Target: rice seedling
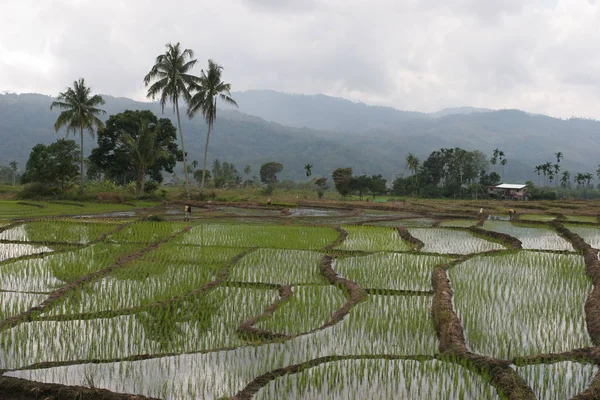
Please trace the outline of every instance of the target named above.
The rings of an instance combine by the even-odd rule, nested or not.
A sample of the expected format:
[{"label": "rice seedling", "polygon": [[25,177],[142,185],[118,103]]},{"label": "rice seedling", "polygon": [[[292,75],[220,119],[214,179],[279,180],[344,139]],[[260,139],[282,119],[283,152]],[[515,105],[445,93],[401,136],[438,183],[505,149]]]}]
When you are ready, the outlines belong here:
[{"label": "rice seedling", "polygon": [[[190,354],[131,362],[101,363],[10,372],[6,375],[44,382],[53,382],[71,385],[85,385],[88,377],[93,376],[96,386],[123,393],[138,393],[172,399],[231,397],[256,377],[271,370],[332,354],[381,354],[385,353],[408,354],[434,354],[437,350],[436,336],[429,318],[430,297],[416,296],[369,296],[369,300],[361,303],[343,321],[331,328],[283,342],[270,343],[258,346],[246,346],[226,351],[216,351],[203,354]],[[213,342],[213,349],[224,343]],[[211,330],[217,337],[221,330]],[[231,304],[240,308],[243,304]]]},{"label": "rice seedling", "polygon": [[295,399],[334,399],[345,400],[370,398],[385,400],[394,398],[411,399],[499,399],[494,389],[479,376],[455,364],[434,360],[426,361],[404,360],[370,360],[345,360],[327,363],[293,374],[276,379],[260,390],[254,398],[262,400],[278,398]]},{"label": "rice seedling", "polygon": [[59,222],[48,220],[46,221],[34,222],[26,223],[0,233],[0,240],[7,240],[29,242],[54,242],[77,243],[84,244],[94,240],[115,228],[112,224],[108,224],[94,223],[95,224]]},{"label": "rice seedling", "polygon": [[498,243],[492,242],[473,236],[470,232],[446,229],[426,228],[410,228],[409,233],[426,244],[420,251],[427,252],[445,254],[464,254],[484,252],[484,251],[505,249],[505,247]]},{"label": "rice seedling", "polygon": [[5,220],[20,218],[69,215],[80,215],[87,214],[91,216],[102,213],[117,217],[120,216],[111,213],[125,212],[132,216],[136,213],[132,211],[139,207],[154,207],[159,203],[135,201],[133,205],[121,204],[80,203],[72,203],[72,202],[60,204],[47,202],[33,201],[22,202],[18,201],[9,201],[3,200],[0,210],[0,219]]},{"label": "rice seedling", "polygon": [[471,219],[467,220],[451,220],[441,221],[439,226],[444,227],[462,227],[466,228],[468,227],[475,226],[478,222],[478,221],[474,219]]},{"label": "rice seedling", "polygon": [[397,231],[392,228],[387,228],[367,226],[343,226],[342,228],[348,232],[348,236],[345,241],[335,248],[342,250],[356,250],[373,252],[378,251],[407,251],[411,249],[410,245],[402,240]]},{"label": "rice seedling", "polygon": [[48,253],[53,251],[51,248],[44,246],[24,244],[0,243],[0,262],[13,258],[36,254],[44,253]]},{"label": "rice seedling", "polygon": [[51,254],[43,258],[39,258],[14,261],[0,266],[0,289],[18,291],[43,292],[51,292],[64,285],[92,272],[108,267],[121,257],[139,249],[139,247],[131,245],[112,245],[100,243],[85,248],[63,253]]},{"label": "rice seedling", "polygon": [[583,306],[592,287],[591,281],[585,274],[585,268],[582,256],[522,251],[507,255],[478,256],[451,269],[449,273],[454,293],[454,306],[463,323],[468,343],[472,350],[478,353],[506,359],[516,356],[565,351],[592,345],[586,330]]},{"label": "rice seedling", "polygon": [[344,214],[344,212],[340,210],[322,209],[312,208],[298,207],[294,207],[289,210],[291,217],[335,217],[340,216]]},{"label": "rice seedling", "polygon": [[[216,211],[224,215],[249,216],[281,216],[281,210],[271,209],[257,209],[234,207],[216,207]],[[200,214],[203,216],[205,214],[204,209]]]},{"label": "rice seedling", "polygon": [[536,214],[523,214],[519,215],[519,220],[543,221],[545,222],[554,220],[556,218],[554,215]]},{"label": "rice seedling", "polygon": [[429,218],[411,218],[407,219],[402,219],[391,221],[384,221],[370,222],[369,225],[384,227],[397,227],[401,226],[406,227],[430,227],[435,224],[436,220]]},{"label": "rice seedling", "polygon": [[222,287],[193,298],[169,303],[163,307],[150,309],[133,314],[109,318],[83,319],[60,321],[36,321],[23,323],[11,329],[0,332],[0,369],[13,369],[41,362],[95,359],[111,359],[140,354],[177,353],[244,345],[236,333],[236,329],[242,321],[259,314],[278,297],[277,291],[260,289]]},{"label": "rice seedling", "polygon": [[572,232],[578,235],[589,245],[594,248],[600,248],[600,229],[593,227],[589,227],[574,225],[565,225],[566,228]]},{"label": "rice seedling", "polygon": [[483,228],[485,229],[510,235],[520,240],[524,249],[555,250],[565,250],[572,251],[574,250],[571,244],[560,236],[550,228],[541,227],[537,225],[531,226],[527,226],[523,224],[514,225],[508,221],[485,220]]},{"label": "rice seedling", "polygon": [[0,321],[2,320],[21,313],[41,303],[46,297],[47,295],[41,294],[14,292],[4,292],[0,291]]},{"label": "rice seedling", "polygon": [[263,226],[241,225],[234,226],[228,225],[211,225],[196,225],[191,231],[176,239],[176,243],[192,245],[242,247],[282,248],[291,249],[321,249],[336,240],[339,234],[333,228],[319,227],[291,226],[279,226],[267,225]]},{"label": "rice seedling", "polygon": [[310,283],[325,284],[328,282],[319,274],[319,263],[323,256],[321,253],[311,251],[293,250],[267,249],[260,249],[248,254],[239,261],[234,267],[229,278],[230,281],[249,282],[256,282],[278,284],[306,284]]},{"label": "rice seedling", "polygon": [[275,312],[272,317],[261,321],[255,326],[258,328],[280,333],[289,334],[297,334],[310,331],[323,325],[331,318],[332,314],[344,304],[347,299],[344,292],[339,288],[335,286],[327,285],[329,286],[297,286],[293,287],[293,295],[289,301],[281,305]]},{"label": "rice seedling", "polygon": [[106,240],[110,242],[129,243],[150,243],[159,241],[177,233],[186,227],[186,224],[173,222],[137,222],[116,233],[109,236]]},{"label": "rice seedling", "polygon": [[552,364],[540,364],[521,366],[517,367],[517,371],[533,389],[536,395],[537,399],[543,400],[560,399],[568,399],[573,397],[587,388],[598,371],[598,367],[592,364],[588,364],[565,361]]},{"label": "rice seedling", "polygon": [[378,253],[360,257],[350,257],[333,260],[332,268],[340,275],[359,284],[364,288],[421,291],[431,291],[431,272],[435,266],[449,261],[450,257],[392,253]]},{"label": "rice seedling", "polygon": [[142,306],[180,296],[201,288],[208,283],[216,279],[218,273],[225,263],[239,253],[238,249],[206,247],[200,249],[195,254],[197,258],[193,262],[185,263],[176,263],[154,259],[154,255],[150,252],[143,260],[137,260],[114,271],[100,281],[89,282],[79,289],[70,291],[60,304],[53,308],[48,315],[87,313],[123,309]]},{"label": "rice seedling", "polygon": [[432,355],[438,351],[438,340],[430,316],[431,296],[388,296],[370,295],[366,300],[356,305],[342,321],[330,328],[313,334],[301,341],[289,344],[296,347],[304,346],[311,350],[296,350],[299,354],[308,353],[316,357],[334,354],[342,355],[363,354],[428,354]]}]

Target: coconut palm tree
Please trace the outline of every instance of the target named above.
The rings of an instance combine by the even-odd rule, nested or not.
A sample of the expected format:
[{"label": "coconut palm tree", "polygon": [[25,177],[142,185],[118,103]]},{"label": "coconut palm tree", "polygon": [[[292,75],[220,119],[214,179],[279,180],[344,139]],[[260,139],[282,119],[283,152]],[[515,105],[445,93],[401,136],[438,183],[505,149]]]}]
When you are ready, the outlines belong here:
[{"label": "coconut palm tree", "polygon": [[16,184],[16,173],[18,169],[18,163],[15,161],[11,161],[9,164],[10,167],[12,171],[12,185],[15,186]]},{"label": "coconut palm tree", "polygon": [[312,175],[312,167],[314,167],[310,164],[305,164],[304,168],[305,170],[306,176],[309,177]]},{"label": "coconut palm tree", "polygon": [[406,158],[406,167],[411,171],[413,175],[416,175],[420,166],[420,161],[413,153],[409,153]]},{"label": "coconut palm tree", "polygon": [[70,86],[65,92],[59,93],[56,101],[52,102],[50,109],[57,108],[63,110],[58,117],[55,123],[54,127],[57,132],[63,127],[67,127],[67,133],[72,132],[75,134],[79,130],[80,138],[80,194],[83,194],[83,181],[84,177],[83,170],[84,166],[83,153],[83,131],[87,130],[93,138],[94,136],[94,127],[98,130],[104,129],[104,124],[97,116],[106,112],[97,107],[106,103],[100,95],[91,95],[91,88],[87,87],[82,77],[78,81],[74,81],[72,89]]},{"label": "coconut palm tree", "polygon": [[217,99],[219,98],[224,101],[237,107],[237,104],[231,96],[231,84],[222,82],[222,75],[223,67],[212,60],[208,60],[208,68],[206,71],[202,70],[197,84],[192,84],[192,89],[197,92],[190,99],[188,111],[188,115],[191,119],[199,110],[208,124],[208,129],[204,154],[203,172],[201,183],[201,189],[204,189],[205,173],[207,165],[207,157],[210,135],[217,116]]},{"label": "coconut palm tree", "polygon": [[197,61],[194,57],[194,52],[190,49],[186,49],[182,50],[179,43],[174,44],[168,43],[164,54],[157,56],[155,64],[150,71],[144,78],[145,85],[150,86],[146,96],[153,99],[159,96],[163,114],[166,102],[171,102],[176,113],[180,137],[181,147],[183,154],[183,160],[186,190],[187,195],[189,196],[189,177],[186,159],[186,154],[184,144],[184,136],[182,128],[179,107],[180,98],[183,98],[188,103],[190,99],[190,86],[198,82],[198,77],[194,76],[189,73]]}]

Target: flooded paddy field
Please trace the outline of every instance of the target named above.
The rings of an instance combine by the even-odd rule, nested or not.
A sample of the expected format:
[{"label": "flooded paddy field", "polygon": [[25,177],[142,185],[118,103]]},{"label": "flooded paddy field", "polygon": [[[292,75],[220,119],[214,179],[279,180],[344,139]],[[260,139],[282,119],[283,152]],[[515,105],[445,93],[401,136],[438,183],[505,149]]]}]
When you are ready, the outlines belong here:
[{"label": "flooded paddy field", "polygon": [[[0,399],[52,383],[62,390],[107,389],[118,399],[130,394],[165,399],[504,399],[565,399],[597,391],[600,335],[600,314],[594,289],[600,268],[596,250],[600,245],[600,231],[592,221],[531,216],[520,222],[489,220],[477,228],[478,219],[402,211],[339,209],[312,207],[285,208],[220,206],[195,207],[192,221],[182,221],[175,205],[147,210],[54,204],[43,207],[7,202],[0,215]],[[36,211],[34,218],[24,218],[26,207]],[[144,220],[148,212],[165,220]],[[70,207],[79,213],[70,215],[61,207]],[[127,218],[109,213],[128,213]]]}]

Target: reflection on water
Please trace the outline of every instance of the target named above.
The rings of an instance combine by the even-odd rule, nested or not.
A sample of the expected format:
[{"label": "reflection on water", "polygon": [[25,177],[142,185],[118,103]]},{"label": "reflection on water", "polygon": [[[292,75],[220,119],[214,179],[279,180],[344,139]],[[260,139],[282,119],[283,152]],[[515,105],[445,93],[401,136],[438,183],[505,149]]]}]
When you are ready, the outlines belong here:
[{"label": "reflection on water", "polygon": [[10,243],[6,244],[0,244],[0,262],[8,259],[13,258],[41,253],[52,252],[51,248],[44,246],[40,246],[25,244],[14,244]]}]

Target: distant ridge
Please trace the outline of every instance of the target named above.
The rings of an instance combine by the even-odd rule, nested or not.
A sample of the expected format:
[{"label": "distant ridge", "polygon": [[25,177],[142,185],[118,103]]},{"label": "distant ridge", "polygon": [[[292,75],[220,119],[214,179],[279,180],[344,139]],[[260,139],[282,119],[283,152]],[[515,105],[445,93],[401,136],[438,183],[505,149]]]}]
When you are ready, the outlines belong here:
[{"label": "distant ridge", "polygon": [[[367,105],[323,95],[293,95],[270,91],[248,91],[232,93],[240,105],[240,110],[219,110],[209,150],[210,162],[215,158],[234,163],[240,172],[249,164],[256,176],[261,164],[268,161],[281,161],[285,167],[281,179],[307,180],[303,167],[307,162],[313,165],[313,175],[330,177],[334,168],[349,166],[358,174],[383,174],[388,180],[408,172],[405,167],[405,157],[410,151],[423,160],[433,151],[445,147],[461,147],[468,150],[480,150],[489,158],[494,148],[501,148],[509,160],[503,172],[497,165],[496,170],[504,175],[504,181],[538,181],[533,172],[534,166],[554,159],[554,152],[561,151],[564,156],[562,171],[595,173],[599,161],[597,151],[600,141],[600,121],[573,118],[566,120],[514,110],[492,110],[470,107],[453,108],[430,114]],[[50,143],[65,133],[55,134],[53,128],[58,113],[49,109],[52,98],[43,94],[0,94],[0,166],[16,159],[22,170],[33,146],[38,143]],[[189,159],[201,162],[207,126],[201,117],[192,120],[182,119]],[[161,106],[157,103],[140,102],[125,98],[105,95],[107,116],[129,109],[149,109],[161,117]],[[85,150],[89,151],[95,144],[89,137],[85,139]],[[167,105],[164,116],[174,120],[172,108]]]}]

